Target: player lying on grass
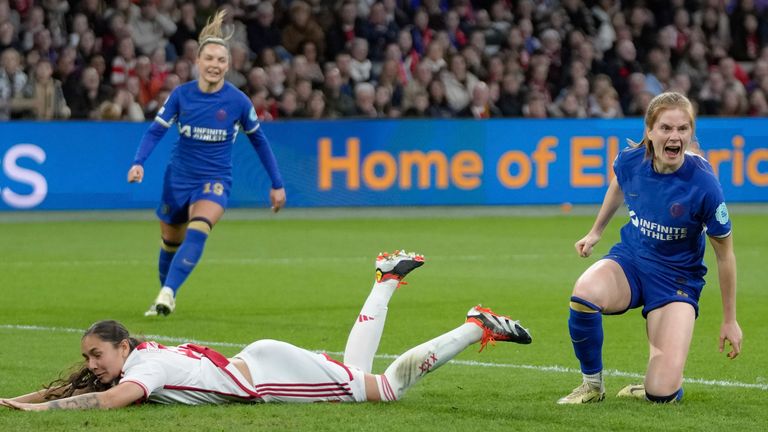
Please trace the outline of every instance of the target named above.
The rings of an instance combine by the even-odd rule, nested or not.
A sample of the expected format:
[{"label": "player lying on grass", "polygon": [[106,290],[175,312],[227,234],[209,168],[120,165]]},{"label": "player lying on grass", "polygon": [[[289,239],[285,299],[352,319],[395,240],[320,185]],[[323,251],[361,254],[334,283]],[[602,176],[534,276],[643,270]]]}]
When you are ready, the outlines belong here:
[{"label": "player lying on grass", "polygon": [[409,350],[394,361],[383,374],[371,374],[372,364],[383,330],[389,300],[406,275],[425,263],[422,255],[397,251],[392,254],[380,254],[376,261],[376,281],[349,335],[343,363],[284,342],[272,340],[262,340],[252,343],[231,359],[206,347],[191,344],[169,347],[133,339],[122,325],[115,321],[99,321],[86,331],[80,344],[85,361],[80,370],[67,379],[55,382],[46,389],[11,399],[0,399],[0,405],[23,410],[118,408],[141,402],[199,404],[338,401],[342,402],[393,401],[400,399],[411,386],[474,343],[481,342],[481,351],[489,342],[504,341],[526,344],[531,343],[531,335],[518,322],[479,306],[470,309],[464,324],[451,331]]}]

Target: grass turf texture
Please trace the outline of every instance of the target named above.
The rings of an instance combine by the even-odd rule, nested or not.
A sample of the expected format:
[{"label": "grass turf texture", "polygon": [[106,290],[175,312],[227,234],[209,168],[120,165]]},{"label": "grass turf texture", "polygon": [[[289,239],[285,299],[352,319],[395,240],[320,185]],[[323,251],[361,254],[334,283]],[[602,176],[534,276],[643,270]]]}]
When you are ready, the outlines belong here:
[{"label": "grass turf texture", "polygon": [[[745,334],[744,354],[732,362],[716,350],[722,307],[710,245],[706,254],[710,270],[687,366],[684,403],[676,406],[659,406],[613,397],[623,385],[641,381],[648,353],[644,324],[638,309],[620,317],[605,317],[604,363],[608,371],[606,401],[593,406],[559,407],[554,402],[581,382],[567,331],[568,297],[575,278],[616,241],[622,216],[618,216],[589,260],[577,257],[571,245],[589,229],[594,216],[503,217],[497,216],[441,218],[397,216],[396,210],[390,218],[353,218],[238,220],[227,218],[214,229],[201,262],[179,294],[176,313],[166,319],[141,316],[157,292],[156,256],[159,243],[157,223],[144,220],[32,222],[0,223],[0,397],[10,397],[36,389],[79,360],[79,333],[65,329],[83,329],[99,319],[112,318],[122,321],[134,333],[223,343],[214,347],[228,356],[255,339],[272,338],[341,355],[349,329],[371,287],[375,253],[400,247],[425,253],[428,264],[412,273],[393,298],[374,371],[384,371],[392,356],[458,325],[471,305],[482,303],[522,321],[532,331],[534,342],[528,346],[500,343],[478,354],[476,345],[422,381],[397,403],[228,406],[143,406],[113,411],[26,413],[0,409],[0,430],[138,430],[193,426],[200,430],[469,430],[500,427],[518,430],[725,430],[761,430],[768,421],[766,368],[768,330],[765,325],[768,240],[764,214],[734,214],[735,246],[739,267],[739,321]],[[35,325],[40,329],[21,329],[18,325]],[[179,341],[159,338],[160,343],[174,344]]]}]

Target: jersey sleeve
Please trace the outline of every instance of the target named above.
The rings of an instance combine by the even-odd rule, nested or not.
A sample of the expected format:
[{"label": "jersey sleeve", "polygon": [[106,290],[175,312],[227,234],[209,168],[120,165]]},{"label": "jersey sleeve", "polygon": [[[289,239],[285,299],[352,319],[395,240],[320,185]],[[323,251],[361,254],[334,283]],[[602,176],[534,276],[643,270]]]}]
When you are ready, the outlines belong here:
[{"label": "jersey sleeve", "polygon": [[166,384],[167,378],[166,372],[162,363],[150,353],[144,352],[134,352],[131,357],[124,367],[123,376],[120,380],[120,383],[127,382],[131,382],[141,386],[145,393],[144,398],[148,398],[151,393],[162,388]]},{"label": "jersey sleeve", "polygon": [[720,184],[712,173],[711,181],[708,189],[705,193],[702,205],[704,224],[708,236],[720,238],[726,237],[731,234],[731,223],[728,210]]},{"label": "jersey sleeve", "polygon": [[172,91],[158,112],[154,120],[167,128],[171,126],[178,119],[178,115],[180,111],[180,91],[178,87]]},{"label": "jersey sleeve", "polygon": [[259,124],[257,115],[254,107],[250,100],[243,94],[242,96],[243,104],[239,121],[245,134],[250,134],[254,132],[259,128]]}]

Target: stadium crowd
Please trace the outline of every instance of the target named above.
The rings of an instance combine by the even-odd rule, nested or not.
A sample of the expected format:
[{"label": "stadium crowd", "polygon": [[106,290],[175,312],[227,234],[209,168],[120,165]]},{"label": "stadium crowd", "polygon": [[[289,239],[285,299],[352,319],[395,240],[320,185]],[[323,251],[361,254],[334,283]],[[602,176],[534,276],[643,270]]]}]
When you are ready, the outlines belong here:
[{"label": "stadium crowd", "polygon": [[0,119],[95,119],[141,121],[152,118],[173,87],[196,78],[197,34],[218,8],[227,9],[226,30],[232,33],[230,70],[226,78],[250,97],[261,120],[305,118],[443,118],[447,117],[610,118],[642,115],[652,97],[667,90],[687,94],[701,116],[768,116],[768,0],[238,0],[232,1],[198,0],[0,0]]}]

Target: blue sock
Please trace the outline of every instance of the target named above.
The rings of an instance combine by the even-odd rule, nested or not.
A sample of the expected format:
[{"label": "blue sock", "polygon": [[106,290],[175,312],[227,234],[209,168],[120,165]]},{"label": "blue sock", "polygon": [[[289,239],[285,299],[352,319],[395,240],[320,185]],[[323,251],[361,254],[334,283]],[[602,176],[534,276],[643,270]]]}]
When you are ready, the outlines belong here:
[{"label": "blue sock", "polygon": [[589,302],[577,297],[571,297],[571,304],[570,314],[568,322],[570,334],[575,354],[580,363],[582,373],[589,375],[600,372],[603,368],[601,350],[602,352],[603,336],[602,319],[601,308]]},{"label": "blue sock", "polygon": [[161,246],[158,261],[158,273],[161,286],[164,286],[171,263],[174,256],[179,248],[180,244],[167,241],[165,239],[161,239]]},{"label": "blue sock", "polygon": [[202,255],[205,244],[211,229],[211,223],[202,218],[193,218],[189,223],[187,229],[186,237],[171,261],[166,280],[164,286],[172,289],[175,297],[178,290],[195,267]]}]

